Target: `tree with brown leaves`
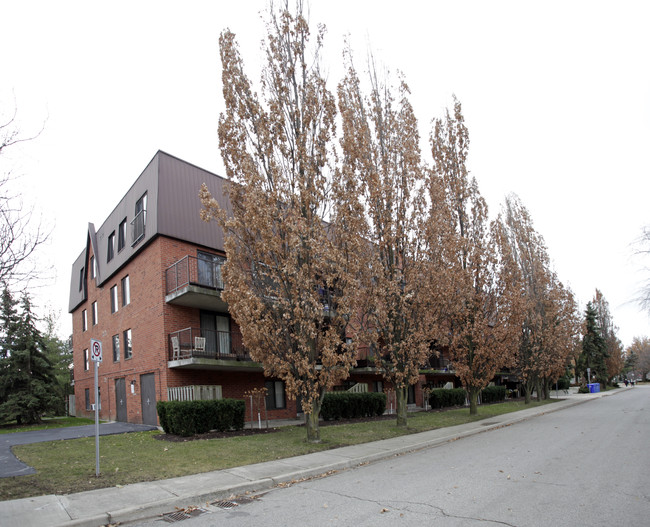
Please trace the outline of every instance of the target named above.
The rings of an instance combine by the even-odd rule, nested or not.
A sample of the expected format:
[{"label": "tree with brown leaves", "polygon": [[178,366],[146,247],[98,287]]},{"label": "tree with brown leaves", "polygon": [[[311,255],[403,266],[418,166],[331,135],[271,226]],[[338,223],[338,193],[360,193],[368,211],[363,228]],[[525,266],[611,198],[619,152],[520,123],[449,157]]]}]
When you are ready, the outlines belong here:
[{"label": "tree with brown leaves", "polygon": [[344,380],[355,363],[355,348],[345,342],[350,316],[354,309],[351,292],[358,289],[358,237],[345,228],[348,221],[347,193],[336,182],[335,128],[336,104],[320,69],[320,52],[324,35],[322,26],[314,37],[302,12],[302,2],[297,2],[296,13],[292,15],[286,2],[278,13],[271,7],[266,44],[266,64],[262,70],[261,97],[256,93],[244,71],[234,34],[227,30],[220,36],[223,88],[226,110],[220,117],[219,128],[220,147],[228,178],[233,182],[228,186],[231,214],[221,209],[205,188],[201,192],[204,219],[217,218],[224,229],[227,261],[224,267],[225,289],[223,295],[233,316],[240,326],[244,343],[253,359],[262,363],[266,375],[282,379],[289,395],[300,399],[306,415],[307,441],[320,442],[318,420],[325,391]]},{"label": "tree with brown leaves", "polygon": [[447,111],[445,119],[436,119],[430,140],[434,162],[433,171],[443,181],[445,202],[452,214],[452,225],[456,242],[449,245],[452,253],[448,259],[453,266],[454,278],[453,282],[454,308],[449,315],[450,350],[451,360],[458,376],[468,393],[471,414],[477,414],[477,401],[480,390],[487,386],[499,369],[511,363],[520,325],[518,302],[520,295],[515,284],[513,265],[509,260],[507,251],[502,251],[495,230],[489,227],[487,205],[480,193],[475,179],[469,175],[466,165],[469,143],[468,131],[464,123],[460,102],[454,98],[453,115]]},{"label": "tree with brown leaves", "polygon": [[632,375],[637,374],[636,380],[645,381],[650,371],[650,338],[635,336],[631,344],[626,350],[625,368],[627,377],[632,379]]},{"label": "tree with brown leaves", "polygon": [[378,76],[373,62],[369,64],[369,94],[365,96],[349,50],[347,56],[347,74],[339,86],[339,105],[343,123],[342,151],[343,155],[342,179],[352,195],[358,198],[358,207],[364,220],[359,226],[361,235],[367,241],[359,256],[363,262],[359,305],[362,306],[355,319],[359,336],[371,349],[375,364],[395,390],[398,426],[407,426],[407,403],[408,387],[417,382],[420,369],[431,354],[431,343],[441,337],[441,309],[445,283],[441,277],[446,270],[433,255],[441,249],[435,244],[432,251],[427,242],[442,225],[438,218],[428,217],[424,192],[424,171],[421,162],[417,121],[408,99],[410,90],[402,79],[395,89]]},{"label": "tree with brown leaves", "polygon": [[534,228],[530,214],[516,195],[510,194],[506,199],[498,220],[503,249],[508,251],[511,259],[516,264],[518,286],[521,291],[522,320],[514,367],[523,385],[526,404],[530,403],[533,389],[537,389],[538,399],[543,393],[548,393],[548,384],[556,380],[565,373],[570,354],[578,342],[580,323],[572,294],[563,287],[550,267],[550,261],[543,238]]}]

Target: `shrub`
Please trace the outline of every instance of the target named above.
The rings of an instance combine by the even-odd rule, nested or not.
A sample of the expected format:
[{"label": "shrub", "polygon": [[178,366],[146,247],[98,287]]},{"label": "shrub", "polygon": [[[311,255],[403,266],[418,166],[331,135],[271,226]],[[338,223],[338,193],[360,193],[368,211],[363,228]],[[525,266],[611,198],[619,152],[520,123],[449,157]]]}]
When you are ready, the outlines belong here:
[{"label": "shrub", "polygon": [[160,425],[163,429],[163,430],[167,430],[168,427],[166,410],[167,406],[166,405],[167,401],[158,401],[156,406],[159,419]]},{"label": "shrub", "polygon": [[166,433],[184,436],[189,436],[207,432],[215,429],[221,431],[233,429],[240,430],[244,428],[245,412],[245,405],[244,401],[232,399],[220,399],[222,400],[180,401],[161,401],[157,403],[157,410],[161,426]]},{"label": "shrub", "polygon": [[361,393],[341,392],[332,392],[325,395],[321,409],[321,415],[324,420],[334,420],[378,416],[384,413],[386,406],[386,396],[384,393],[372,392]]},{"label": "shrub", "polygon": [[557,380],[557,388],[560,390],[568,390],[570,387],[570,379],[567,377],[562,377]]},{"label": "shrub", "polygon": [[582,394],[585,393],[590,393],[589,388],[588,386],[580,386],[578,390],[578,393]]},{"label": "shrub", "polygon": [[481,402],[484,404],[496,402],[504,401],[506,396],[506,386],[488,386],[482,390],[481,395]]},{"label": "shrub", "polygon": [[465,404],[466,394],[465,390],[462,388],[446,389],[442,388],[432,390],[429,396],[429,403],[432,408],[441,408],[453,406],[462,406]]}]

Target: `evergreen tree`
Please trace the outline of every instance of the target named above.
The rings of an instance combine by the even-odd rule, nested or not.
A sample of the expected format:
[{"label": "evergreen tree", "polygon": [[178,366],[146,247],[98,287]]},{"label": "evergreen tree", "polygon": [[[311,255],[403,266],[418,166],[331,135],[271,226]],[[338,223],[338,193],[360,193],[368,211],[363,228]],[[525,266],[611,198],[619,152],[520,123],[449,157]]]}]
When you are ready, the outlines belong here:
[{"label": "evergreen tree", "polygon": [[60,339],[57,334],[57,327],[58,317],[55,313],[49,312],[44,319],[45,327],[43,335],[43,339],[45,350],[45,354],[52,364],[54,377],[56,381],[55,388],[55,392],[57,400],[56,406],[53,410],[56,415],[65,415],[66,413],[68,396],[74,392],[71,382],[72,348],[72,337],[65,340]]},{"label": "evergreen tree", "polygon": [[28,295],[24,294],[21,300],[21,313],[17,314],[16,303],[9,291],[5,289],[2,300],[2,312],[0,316],[2,323],[2,355],[0,359],[0,422],[14,420],[19,424],[37,423],[45,412],[54,410],[56,402],[56,383],[52,370],[52,364],[45,354],[45,348],[42,336],[37,328]]},{"label": "evergreen tree", "polygon": [[596,376],[596,380],[604,387],[606,385],[608,376],[606,364],[607,352],[607,347],[600,328],[597,323],[597,312],[592,303],[588,302],[585,314],[585,333],[583,337],[582,348],[579,365],[587,379],[587,369],[589,368],[592,374]]},{"label": "evergreen tree", "polygon": [[[17,303],[6,286],[3,291],[0,307],[0,359],[4,359],[8,356],[10,344],[13,340],[18,327],[19,318],[16,307]],[[1,363],[3,367],[5,363]]]}]

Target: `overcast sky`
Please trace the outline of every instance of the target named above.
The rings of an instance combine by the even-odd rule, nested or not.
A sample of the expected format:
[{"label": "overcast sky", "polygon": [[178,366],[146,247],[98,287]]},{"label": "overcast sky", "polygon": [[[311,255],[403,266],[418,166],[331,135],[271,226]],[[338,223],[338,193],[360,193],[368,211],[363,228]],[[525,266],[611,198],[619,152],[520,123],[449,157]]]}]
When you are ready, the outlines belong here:
[{"label": "overcast sky", "polygon": [[[332,91],[342,76],[341,57],[344,36],[348,33],[361,71],[369,48],[388,69],[403,72],[412,92],[412,100],[421,128],[425,159],[430,159],[427,143],[431,120],[452,105],[452,93],[461,100],[471,140],[469,164],[493,215],[497,213],[506,194],[515,191],[531,213],[536,229],[543,235],[560,279],[572,288],[583,309],[598,287],[609,302],[623,344],[628,346],[634,336],[650,335],[650,318],[633,302],[643,281],[650,276],[631,245],[649,223],[650,169],[650,3],[643,1],[444,1],[312,0],[310,20],[327,25],[326,64]],[[61,311],[60,334],[72,333],[67,307],[71,264],[85,246],[88,221],[99,227],[158,149],[223,175],[217,140],[217,117],[223,108],[217,38],[227,26],[236,33],[249,77],[258,81],[264,23],[260,17],[266,1],[186,1],[39,2],[27,1],[5,2],[0,19],[0,114],[7,116],[17,107],[17,121],[26,137],[45,126],[39,137],[1,156],[0,169],[20,175],[25,204],[31,204],[53,230],[51,241],[39,257],[55,269],[47,285],[37,289],[37,304]]]}]

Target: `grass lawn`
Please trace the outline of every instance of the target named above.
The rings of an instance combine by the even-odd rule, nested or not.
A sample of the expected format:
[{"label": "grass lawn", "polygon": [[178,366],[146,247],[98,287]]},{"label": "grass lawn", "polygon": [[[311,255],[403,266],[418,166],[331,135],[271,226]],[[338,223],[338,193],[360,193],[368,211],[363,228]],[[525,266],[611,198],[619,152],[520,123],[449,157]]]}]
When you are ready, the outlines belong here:
[{"label": "grass lawn", "polygon": [[326,426],[321,427],[321,444],[308,444],[304,427],[289,426],[272,433],[204,440],[177,442],[162,441],[153,438],[161,432],[155,431],[106,436],[100,437],[100,477],[95,477],[95,437],[16,446],[13,451],[20,459],[37,470],[37,474],[0,479],[0,501],[46,494],[65,494],[106,487],[187,475],[278,459],[349,445],[357,444],[466,423],[556,401],[550,400],[524,405],[523,401],[480,406],[478,416],[470,416],[467,408],[442,411],[421,412],[408,415],[408,429],[400,429],[395,426],[395,419]]},{"label": "grass lawn", "polygon": [[28,425],[19,425],[14,422],[10,422],[1,426],[0,427],[0,434],[12,433],[46,429],[79,426],[91,424],[94,424],[94,419],[74,417],[54,417],[52,418],[44,418],[40,424]]}]

